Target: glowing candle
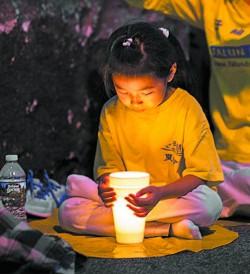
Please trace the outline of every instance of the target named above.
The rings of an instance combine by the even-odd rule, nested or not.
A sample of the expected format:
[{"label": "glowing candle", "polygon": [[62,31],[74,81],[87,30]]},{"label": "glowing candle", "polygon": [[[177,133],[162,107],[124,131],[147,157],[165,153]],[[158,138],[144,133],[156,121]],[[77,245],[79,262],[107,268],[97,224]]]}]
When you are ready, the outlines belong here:
[{"label": "glowing candle", "polygon": [[123,198],[131,194],[135,194],[141,189],[149,185],[150,178],[149,174],[145,172],[129,171],[125,171],[123,172],[115,172],[110,174],[110,186],[113,187],[116,193],[117,199],[114,203],[113,210],[113,215],[115,227],[116,235],[116,241],[119,243],[138,243],[142,242],[144,237],[145,221],[145,217],[139,217],[135,216],[133,211],[127,207],[128,202]]}]

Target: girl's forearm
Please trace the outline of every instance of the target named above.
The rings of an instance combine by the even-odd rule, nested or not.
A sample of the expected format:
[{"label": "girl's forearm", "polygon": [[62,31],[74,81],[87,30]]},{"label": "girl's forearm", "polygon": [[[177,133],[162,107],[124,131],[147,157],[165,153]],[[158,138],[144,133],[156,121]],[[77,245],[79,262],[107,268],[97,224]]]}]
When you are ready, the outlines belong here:
[{"label": "girl's forearm", "polygon": [[174,198],[186,195],[186,194],[194,189],[200,185],[205,184],[205,181],[193,175],[187,175],[182,178],[181,178],[174,182],[161,187],[161,194],[162,192],[161,199],[163,199]]}]

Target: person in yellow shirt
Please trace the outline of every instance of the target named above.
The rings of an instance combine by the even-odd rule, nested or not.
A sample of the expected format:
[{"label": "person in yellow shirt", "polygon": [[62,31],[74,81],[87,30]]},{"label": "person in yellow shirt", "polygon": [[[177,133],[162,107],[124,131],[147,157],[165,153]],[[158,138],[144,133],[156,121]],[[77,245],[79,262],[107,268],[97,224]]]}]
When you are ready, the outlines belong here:
[{"label": "person in yellow shirt", "polygon": [[151,176],[150,186],[142,189],[135,195],[130,195],[126,198],[130,209],[139,217],[146,217],[146,223],[145,236],[168,235],[190,239],[202,239],[199,227],[208,226],[214,223],[220,215],[222,204],[218,194],[211,188],[223,180],[223,175],[208,122],[199,104],[186,90],[190,79],[182,50],[177,40],[167,29],[154,26],[144,22],[139,22],[120,27],[109,38],[107,49],[107,55],[104,71],[104,80],[107,93],[112,96],[104,105],[101,113],[94,169],[95,178],[98,184],[85,176],[74,174],[69,176],[67,180],[67,186],[69,198],[60,206],[59,215],[60,225],[66,230],[78,233],[105,235],[114,235],[114,228],[111,207],[116,198],[114,190],[109,185],[109,174],[118,171],[147,171]]},{"label": "person in yellow shirt", "polygon": [[211,60],[211,74],[209,95],[210,99],[210,111],[215,129],[214,134],[215,141],[218,153],[221,160],[225,179],[223,183],[218,186],[218,192],[222,199],[223,203],[223,209],[220,217],[227,217],[237,214],[250,216],[250,18],[249,14],[250,6],[250,0],[215,0],[211,1],[199,0],[126,0],[130,4],[141,8],[163,12],[165,14],[186,22],[194,26],[204,30]]}]

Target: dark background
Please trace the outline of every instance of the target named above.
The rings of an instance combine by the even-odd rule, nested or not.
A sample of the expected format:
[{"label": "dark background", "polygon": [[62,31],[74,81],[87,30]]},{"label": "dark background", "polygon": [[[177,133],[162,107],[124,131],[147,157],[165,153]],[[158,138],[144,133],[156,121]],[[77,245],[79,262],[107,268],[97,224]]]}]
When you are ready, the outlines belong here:
[{"label": "dark background", "polygon": [[47,169],[51,177],[64,184],[68,173],[79,173],[92,177],[92,169],[95,151],[99,114],[103,103],[107,100],[100,73],[100,68],[103,58],[103,48],[109,35],[114,29],[127,22],[135,20],[144,20],[160,23],[163,27],[167,27],[178,37],[193,71],[197,76],[196,81],[199,91],[195,96],[208,116],[208,94],[209,62],[203,32],[186,25],[170,19],[160,13],[140,10],[130,7],[123,0],[97,0],[93,1],[81,0],[11,0],[0,0],[0,156],[0,166],[4,165],[4,155],[13,153],[19,155],[19,162],[25,170],[33,169],[36,177],[40,177],[43,169]]}]

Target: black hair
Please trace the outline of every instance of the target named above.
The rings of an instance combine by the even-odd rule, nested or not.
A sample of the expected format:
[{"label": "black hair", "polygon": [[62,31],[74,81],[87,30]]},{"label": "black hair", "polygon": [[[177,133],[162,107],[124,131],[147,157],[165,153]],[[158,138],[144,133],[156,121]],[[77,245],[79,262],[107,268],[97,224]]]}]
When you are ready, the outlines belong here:
[{"label": "black hair", "polygon": [[193,77],[188,76],[188,65],[183,51],[177,39],[172,34],[167,31],[167,35],[155,25],[144,22],[138,22],[122,26],[114,31],[108,40],[106,51],[106,58],[103,73],[104,82],[107,94],[111,97],[115,94],[112,78],[112,74],[115,73],[127,75],[142,75],[149,74],[161,78],[165,78],[169,75],[171,66],[175,63],[177,64],[177,70],[174,79],[167,85],[170,87],[180,87],[190,92],[192,88],[191,78]]}]

